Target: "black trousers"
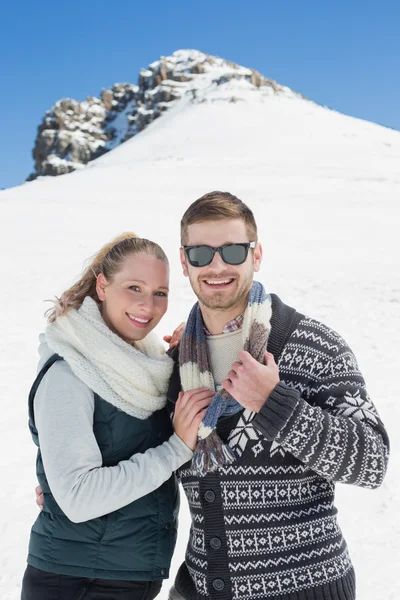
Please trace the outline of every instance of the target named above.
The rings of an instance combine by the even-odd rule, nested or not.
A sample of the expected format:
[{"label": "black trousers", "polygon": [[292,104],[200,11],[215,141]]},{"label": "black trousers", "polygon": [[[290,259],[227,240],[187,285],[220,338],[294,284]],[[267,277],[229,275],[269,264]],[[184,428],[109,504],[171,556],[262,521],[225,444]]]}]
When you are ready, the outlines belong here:
[{"label": "black trousers", "polygon": [[160,593],[162,581],[124,581],[82,578],[56,574],[43,571],[28,565],[23,578],[21,600],[153,600]]}]

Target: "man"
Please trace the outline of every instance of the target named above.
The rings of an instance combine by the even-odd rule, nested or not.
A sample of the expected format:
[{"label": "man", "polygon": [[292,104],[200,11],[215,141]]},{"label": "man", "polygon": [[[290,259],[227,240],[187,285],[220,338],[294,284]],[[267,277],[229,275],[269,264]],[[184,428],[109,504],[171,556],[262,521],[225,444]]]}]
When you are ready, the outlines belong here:
[{"label": "man", "polygon": [[245,204],[229,193],[213,192],[199,199],[188,208],[181,221],[181,261],[184,275],[188,277],[199,302],[191,312],[180,343],[171,353],[176,363],[168,394],[171,413],[176,402],[185,403],[187,396],[182,392],[196,387],[210,387],[218,392],[203,421],[194,459],[180,470],[179,476],[188,499],[192,522],[185,563],[180,567],[169,600],[253,600],[353,600],[355,596],[355,576],[345,541],[337,524],[334,491],[336,481],[374,489],[381,484],[387,467],[389,444],[385,429],[368,395],[354,355],[343,339],[323,324],[299,313],[287,306],[275,295],[266,293],[252,278],[260,267],[262,251],[253,214]]}]

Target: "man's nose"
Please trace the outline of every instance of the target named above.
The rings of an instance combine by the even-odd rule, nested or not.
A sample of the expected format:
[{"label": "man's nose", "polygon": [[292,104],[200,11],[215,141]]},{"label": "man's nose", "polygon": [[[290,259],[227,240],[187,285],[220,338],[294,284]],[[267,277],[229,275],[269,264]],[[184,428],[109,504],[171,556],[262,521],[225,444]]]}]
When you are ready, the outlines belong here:
[{"label": "man's nose", "polygon": [[226,264],[223,260],[219,252],[217,251],[216,251],[211,262],[209,266],[215,267],[217,269],[225,268]]}]

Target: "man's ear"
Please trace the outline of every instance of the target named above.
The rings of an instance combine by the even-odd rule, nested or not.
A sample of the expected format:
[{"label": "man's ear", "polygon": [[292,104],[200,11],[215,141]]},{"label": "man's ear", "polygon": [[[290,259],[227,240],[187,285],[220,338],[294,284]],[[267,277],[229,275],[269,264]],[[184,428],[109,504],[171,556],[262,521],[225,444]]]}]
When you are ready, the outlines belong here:
[{"label": "man's ear", "polygon": [[101,273],[97,276],[96,285],[96,290],[99,300],[103,302],[106,300],[106,294],[105,289],[108,283],[103,273]]},{"label": "man's ear", "polygon": [[183,275],[187,278],[189,274],[188,271],[187,259],[184,251],[183,248],[180,248],[180,260],[182,267],[183,271]]},{"label": "man's ear", "polygon": [[254,247],[253,256],[253,267],[255,272],[258,272],[260,268],[262,260],[262,257],[263,253],[261,244],[258,241],[255,248]]}]

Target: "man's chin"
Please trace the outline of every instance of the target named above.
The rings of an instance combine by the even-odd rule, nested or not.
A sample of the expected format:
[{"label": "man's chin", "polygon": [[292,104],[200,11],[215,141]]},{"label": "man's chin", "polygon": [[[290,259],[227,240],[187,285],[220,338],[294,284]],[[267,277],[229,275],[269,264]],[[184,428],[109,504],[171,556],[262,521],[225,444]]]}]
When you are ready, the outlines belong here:
[{"label": "man's chin", "polygon": [[205,296],[198,296],[199,302],[204,306],[209,309],[216,310],[228,310],[237,304],[237,298],[212,298]]}]

